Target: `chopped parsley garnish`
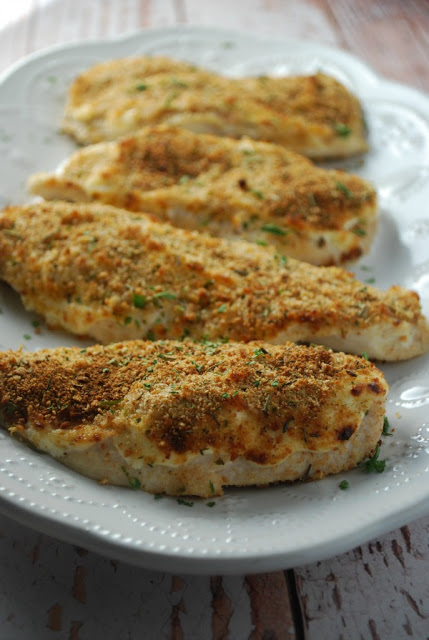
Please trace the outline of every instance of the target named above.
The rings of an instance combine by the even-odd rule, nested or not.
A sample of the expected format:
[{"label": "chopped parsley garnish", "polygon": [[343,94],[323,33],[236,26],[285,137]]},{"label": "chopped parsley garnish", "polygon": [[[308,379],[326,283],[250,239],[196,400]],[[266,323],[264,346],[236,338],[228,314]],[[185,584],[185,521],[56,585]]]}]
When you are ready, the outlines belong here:
[{"label": "chopped parsley garnish", "polygon": [[31,335],[27,334],[24,334],[23,337],[26,340],[31,340]]},{"label": "chopped parsley garnish", "polygon": [[254,355],[257,357],[261,355],[266,355],[270,353],[264,348],[262,347],[254,350]]},{"label": "chopped parsley garnish", "polygon": [[143,91],[147,89],[148,87],[148,85],[144,83],[138,83],[135,88],[136,88],[137,91]]},{"label": "chopped parsley garnish", "polygon": [[367,472],[375,472],[380,473],[384,472],[386,464],[386,460],[379,460],[380,448],[378,444],[372,457],[365,461],[359,464],[359,467],[363,468]]},{"label": "chopped parsley garnish", "polygon": [[261,228],[263,231],[277,235],[283,236],[287,234],[286,230],[285,230],[281,228],[276,225],[270,223],[264,224]]},{"label": "chopped parsley garnish", "polygon": [[339,122],[338,122],[334,124],[334,128],[337,134],[342,137],[346,137],[351,134],[352,129],[347,125],[343,123]]},{"label": "chopped parsley garnish", "polygon": [[206,503],[206,506],[211,508],[215,506],[216,504],[217,503],[213,501],[209,501],[211,502]]},{"label": "chopped parsley garnish", "polygon": [[177,297],[175,293],[168,291],[163,291],[161,292],[155,293],[153,297],[157,299],[167,299],[172,300],[177,298],[175,297]]},{"label": "chopped parsley garnish", "polygon": [[226,311],[227,307],[226,304],[222,304],[217,310],[218,313],[222,313]]},{"label": "chopped parsley garnish", "polygon": [[141,484],[138,478],[130,476],[125,467],[122,467],[122,469],[127,478],[130,487],[134,489],[139,489],[141,488]]},{"label": "chopped parsley garnish", "polygon": [[181,505],[183,505],[189,507],[193,507],[194,503],[193,501],[187,501],[181,498],[179,498],[178,500],[177,498],[177,503]]},{"label": "chopped parsley garnish", "polygon": [[344,480],[340,482],[339,487],[341,490],[345,490],[349,488],[349,482],[346,480]]},{"label": "chopped parsley garnish", "polygon": [[134,293],[136,294],[133,294],[133,303],[134,307],[142,309],[146,305],[147,301],[147,300],[146,296],[139,294]]},{"label": "chopped parsley garnish", "polygon": [[382,434],[384,436],[392,436],[393,434],[391,430],[390,432],[390,424],[388,419],[386,415],[384,418],[384,420]]},{"label": "chopped parsley garnish", "polygon": [[209,484],[211,495],[214,495],[215,493],[214,485],[213,484],[211,480],[210,479]]},{"label": "chopped parsley garnish", "polygon": [[343,182],[338,181],[336,184],[336,185],[338,189],[339,190],[346,195],[347,198],[351,199],[353,198],[353,194],[352,193],[348,188],[347,186],[342,183]]},{"label": "chopped parsley garnish", "polygon": [[355,235],[362,236],[366,236],[366,231],[363,229],[358,227],[352,230]]}]

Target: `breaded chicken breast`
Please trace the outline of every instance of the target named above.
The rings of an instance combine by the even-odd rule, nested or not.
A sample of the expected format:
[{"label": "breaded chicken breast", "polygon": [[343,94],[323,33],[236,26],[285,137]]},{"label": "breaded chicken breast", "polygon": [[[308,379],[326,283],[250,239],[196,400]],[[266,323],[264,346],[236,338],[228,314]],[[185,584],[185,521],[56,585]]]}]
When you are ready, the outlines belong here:
[{"label": "breaded chicken breast", "polygon": [[209,133],[239,138],[244,136],[276,143],[313,158],[345,157],[366,152],[368,148],[362,109],[358,99],[334,78],[322,73],[309,76],[242,78],[227,78],[189,64],[162,57],[142,57],[118,59],[95,65],[75,79],[70,88],[63,120],[63,130],[84,144],[113,140],[136,131],[145,125],[170,124],[179,126],[201,133]]},{"label": "breaded chicken breast", "polygon": [[268,244],[292,257],[316,264],[341,264],[358,258],[369,249],[376,229],[377,217],[376,195],[373,187],[361,178],[342,171],[326,170],[314,166],[310,160],[276,145],[246,139],[240,140],[193,133],[177,127],[157,126],[144,129],[134,136],[115,142],[98,143],[79,150],[54,174],[43,173],[32,176],[29,182],[31,192],[51,200],[91,201],[95,200],[132,210],[154,213],[161,219],[180,227],[205,231],[216,236],[233,239],[238,237],[255,242]]},{"label": "breaded chicken breast", "polygon": [[222,494],[224,486],[263,485],[281,481],[316,479],[352,468],[375,451],[383,426],[387,386],[382,373],[372,364],[361,358],[334,353],[323,348],[292,345],[275,346],[262,343],[244,344],[197,344],[173,341],[151,342],[136,341],[88,348],[60,348],[33,353],[9,352],[0,354],[0,424],[12,433],[85,475],[103,482],[140,488],[153,493],[210,497]]},{"label": "breaded chicken breast", "polygon": [[418,294],[395,286],[383,292],[360,282],[351,274],[337,267],[317,267],[282,256],[257,245],[243,241],[231,242],[153,221],[145,214],[138,215],[106,205],[47,202],[7,208],[0,214],[0,277],[18,291],[26,307],[44,316],[49,324],[59,326],[77,334],[88,335],[103,343],[146,337],[157,339],[190,337],[194,339],[249,341],[257,339],[279,344],[289,341],[309,341],[383,360],[400,360],[421,354],[429,349],[429,326],[422,314]]}]

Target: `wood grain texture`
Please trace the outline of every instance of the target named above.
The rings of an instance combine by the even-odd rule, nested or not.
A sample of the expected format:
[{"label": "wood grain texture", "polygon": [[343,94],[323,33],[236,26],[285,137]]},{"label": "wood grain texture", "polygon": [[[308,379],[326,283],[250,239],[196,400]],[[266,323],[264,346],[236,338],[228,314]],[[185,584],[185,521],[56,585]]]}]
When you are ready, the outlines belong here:
[{"label": "wood grain texture", "polygon": [[[0,516],[0,638],[10,640],[58,638],[73,640],[168,640],[292,640],[429,640],[429,516],[335,558],[285,572],[246,576],[171,576],[166,566],[152,572],[116,562],[37,533]],[[31,52],[56,44],[126,34],[142,28],[189,24],[245,30],[265,37],[310,39],[349,50],[388,77],[429,91],[429,2],[422,0],[304,0],[298,3],[285,0],[248,0],[244,3],[227,0],[21,0],[15,4],[0,2],[0,71]]]},{"label": "wood grain texture", "polygon": [[427,571],[429,564],[429,518],[426,517],[368,544],[329,560],[295,570],[305,625],[305,640],[318,640],[325,637],[339,640],[362,639],[383,639],[391,638],[397,640],[412,638],[421,640],[429,638],[429,584]]}]

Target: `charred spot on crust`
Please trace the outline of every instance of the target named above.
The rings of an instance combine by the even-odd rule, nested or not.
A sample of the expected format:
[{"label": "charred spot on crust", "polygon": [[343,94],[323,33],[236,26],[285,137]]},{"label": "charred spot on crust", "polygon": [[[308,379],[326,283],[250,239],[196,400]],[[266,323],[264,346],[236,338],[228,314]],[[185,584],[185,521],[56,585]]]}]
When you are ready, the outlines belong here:
[{"label": "charred spot on crust", "polygon": [[350,439],[354,432],[354,427],[349,425],[344,427],[338,432],[337,439],[340,441],[346,441]]},{"label": "charred spot on crust", "polygon": [[364,388],[364,386],[363,384],[359,384],[351,389],[351,394],[354,396],[359,396],[362,392]]},{"label": "charred spot on crust", "polygon": [[252,461],[258,464],[266,464],[268,461],[269,455],[265,452],[258,451],[252,450],[254,451],[249,451],[246,456],[247,459]]},{"label": "charred spot on crust", "polygon": [[381,393],[382,391],[381,387],[380,386],[377,382],[372,382],[367,384],[368,389],[373,392],[377,394]]},{"label": "charred spot on crust", "polygon": [[8,401],[0,405],[0,428],[6,428],[15,423],[19,423],[23,424],[27,421],[28,415],[26,408],[20,406],[16,404],[11,401]]}]

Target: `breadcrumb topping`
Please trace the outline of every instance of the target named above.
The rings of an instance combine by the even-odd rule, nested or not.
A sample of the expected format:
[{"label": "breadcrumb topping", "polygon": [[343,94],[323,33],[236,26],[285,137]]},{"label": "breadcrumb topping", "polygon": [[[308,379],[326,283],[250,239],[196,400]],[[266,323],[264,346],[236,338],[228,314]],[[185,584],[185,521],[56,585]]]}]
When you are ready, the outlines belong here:
[{"label": "breadcrumb topping", "polygon": [[166,123],[178,125],[197,131],[240,137],[244,135],[281,144],[290,149],[318,158],[356,154],[367,151],[365,126],[359,101],[338,81],[323,73],[305,76],[242,78],[227,78],[191,65],[166,58],[141,56],[137,58],[118,59],[95,65],[79,76],[71,85],[63,124],[64,130],[85,144],[114,139],[148,125]]},{"label": "breadcrumb topping", "polygon": [[74,444],[98,442],[115,434],[120,437],[124,430],[139,431],[168,459],[172,455],[190,453],[204,455],[204,450],[227,451],[231,460],[242,455],[259,464],[273,464],[297,448],[312,451],[329,450],[350,439],[377,396],[386,396],[387,387],[382,374],[374,365],[361,358],[334,353],[321,347],[307,347],[291,344],[276,346],[257,342],[246,345],[162,341],[154,343],[136,341],[88,348],[61,348],[34,353],[10,352],[0,355],[0,418],[4,427],[24,432],[28,425],[42,433],[52,433],[66,444],[71,438]]},{"label": "breadcrumb topping", "polygon": [[250,341],[257,339],[272,341],[289,339],[310,341],[324,335],[343,335],[376,327],[383,332],[413,325],[423,327],[422,349],[427,348],[429,341],[417,294],[395,286],[386,291],[380,291],[355,279],[350,273],[336,267],[321,268],[295,261],[246,242],[229,242],[155,222],[145,215],[138,216],[104,205],[74,205],[60,202],[35,204],[8,208],[0,215],[0,276],[20,292],[27,306],[45,315],[53,322],[82,334],[90,333],[97,322],[114,324],[121,338],[147,337],[155,339],[191,337],[197,339]]}]

